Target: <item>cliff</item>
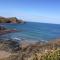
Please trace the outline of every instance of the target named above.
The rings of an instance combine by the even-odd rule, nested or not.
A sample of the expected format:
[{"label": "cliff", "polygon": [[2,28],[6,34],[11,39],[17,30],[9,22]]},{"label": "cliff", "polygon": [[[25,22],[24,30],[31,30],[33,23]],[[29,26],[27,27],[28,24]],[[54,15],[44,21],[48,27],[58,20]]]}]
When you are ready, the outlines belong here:
[{"label": "cliff", "polygon": [[15,17],[8,18],[2,17],[0,15],[0,23],[24,23],[24,21]]}]

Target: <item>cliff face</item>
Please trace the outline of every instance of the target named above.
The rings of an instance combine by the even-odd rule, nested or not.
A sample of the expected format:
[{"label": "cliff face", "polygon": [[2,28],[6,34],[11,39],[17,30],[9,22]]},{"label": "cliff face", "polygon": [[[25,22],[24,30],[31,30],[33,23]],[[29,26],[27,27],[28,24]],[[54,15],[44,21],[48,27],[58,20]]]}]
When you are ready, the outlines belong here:
[{"label": "cliff face", "polygon": [[24,23],[24,21],[20,19],[20,20],[15,17],[8,18],[2,17],[0,17],[0,23]]}]

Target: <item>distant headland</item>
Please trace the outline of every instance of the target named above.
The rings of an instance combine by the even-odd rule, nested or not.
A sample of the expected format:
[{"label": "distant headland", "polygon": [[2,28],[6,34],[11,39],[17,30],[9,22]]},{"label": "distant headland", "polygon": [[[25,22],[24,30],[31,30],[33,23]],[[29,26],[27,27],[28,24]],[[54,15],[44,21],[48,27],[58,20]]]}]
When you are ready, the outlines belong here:
[{"label": "distant headland", "polygon": [[8,18],[0,16],[0,23],[23,23],[25,22],[21,19],[15,18],[17,17],[12,17]]}]

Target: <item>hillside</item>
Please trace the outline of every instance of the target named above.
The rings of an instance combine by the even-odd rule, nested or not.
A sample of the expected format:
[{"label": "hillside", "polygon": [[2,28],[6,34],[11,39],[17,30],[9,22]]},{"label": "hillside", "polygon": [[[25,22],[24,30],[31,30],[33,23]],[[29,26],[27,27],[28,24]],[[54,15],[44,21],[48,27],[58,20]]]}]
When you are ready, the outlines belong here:
[{"label": "hillside", "polygon": [[2,17],[0,15],[0,23],[24,23],[24,21],[15,17],[8,18]]},{"label": "hillside", "polygon": [[[57,39],[58,40],[50,41],[48,43],[37,42],[33,44],[31,44],[25,41],[22,42],[21,41],[20,42],[15,40],[0,40],[0,51],[2,51],[3,52],[3,56],[4,56],[4,54],[8,54],[9,53],[9,56],[7,58],[5,57],[1,59],[0,60],[60,60],[60,39]],[[25,44],[25,43],[27,43]],[[0,54],[2,56],[2,55]],[[26,45],[27,44],[27,45]],[[7,56],[7,55],[6,56]],[[5,58],[6,58],[6,59]]]}]

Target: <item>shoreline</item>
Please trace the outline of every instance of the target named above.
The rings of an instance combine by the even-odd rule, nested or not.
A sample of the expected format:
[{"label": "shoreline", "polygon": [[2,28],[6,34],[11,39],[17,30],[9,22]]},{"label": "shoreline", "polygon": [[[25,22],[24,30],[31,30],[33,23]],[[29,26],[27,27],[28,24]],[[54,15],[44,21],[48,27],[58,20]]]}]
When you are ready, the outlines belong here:
[{"label": "shoreline", "polygon": [[[51,45],[55,44],[60,45],[59,42],[60,44],[60,39],[51,40],[47,42],[39,41],[34,41],[22,40],[10,39],[2,39],[4,40],[0,39],[0,44],[1,42],[9,44],[10,43],[14,43],[12,42],[16,43],[14,45],[19,44],[17,45],[21,44],[19,45],[26,45],[24,44],[31,45],[38,45],[42,44],[43,45],[47,45],[48,47],[48,44],[53,44]],[[11,45],[13,46],[13,44]]]},{"label": "shoreline", "polygon": [[[23,40],[23,41],[18,42],[18,41],[15,40],[0,40],[0,52],[2,50],[8,52],[8,53],[12,53],[10,58],[11,58],[11,60],[14,59],[15,60],[19,58],[19,60],[22,60],[22,59],[27,60],[27,58],[31,60],[31,57],[32,59],[35,59],[35,57],[37,57],[38,60],[38,57],[37,56],[42,56],[42,55],[44,56],[43,54],[47,54],[52,52],[52,53],[56,51],[60,51],[60,39],[56,39],[56,40],[50,41],[48,43],[43,43],[43,42],[37,42],[33,44],[30,44],[29,42]],[[13,56],[15,56],[13,57]],[[34,56],[36,56],[34,57]],[[15,58],[17,58],[15,59]],[[1,54],[0,54],[1,55]],[[49,56],[49,55],[48,56]],[[9,58],[9,57],[8,57]],[[40,57],[39,58],[40,58]],[[9,59],[8,59],[9,60]]]}]

